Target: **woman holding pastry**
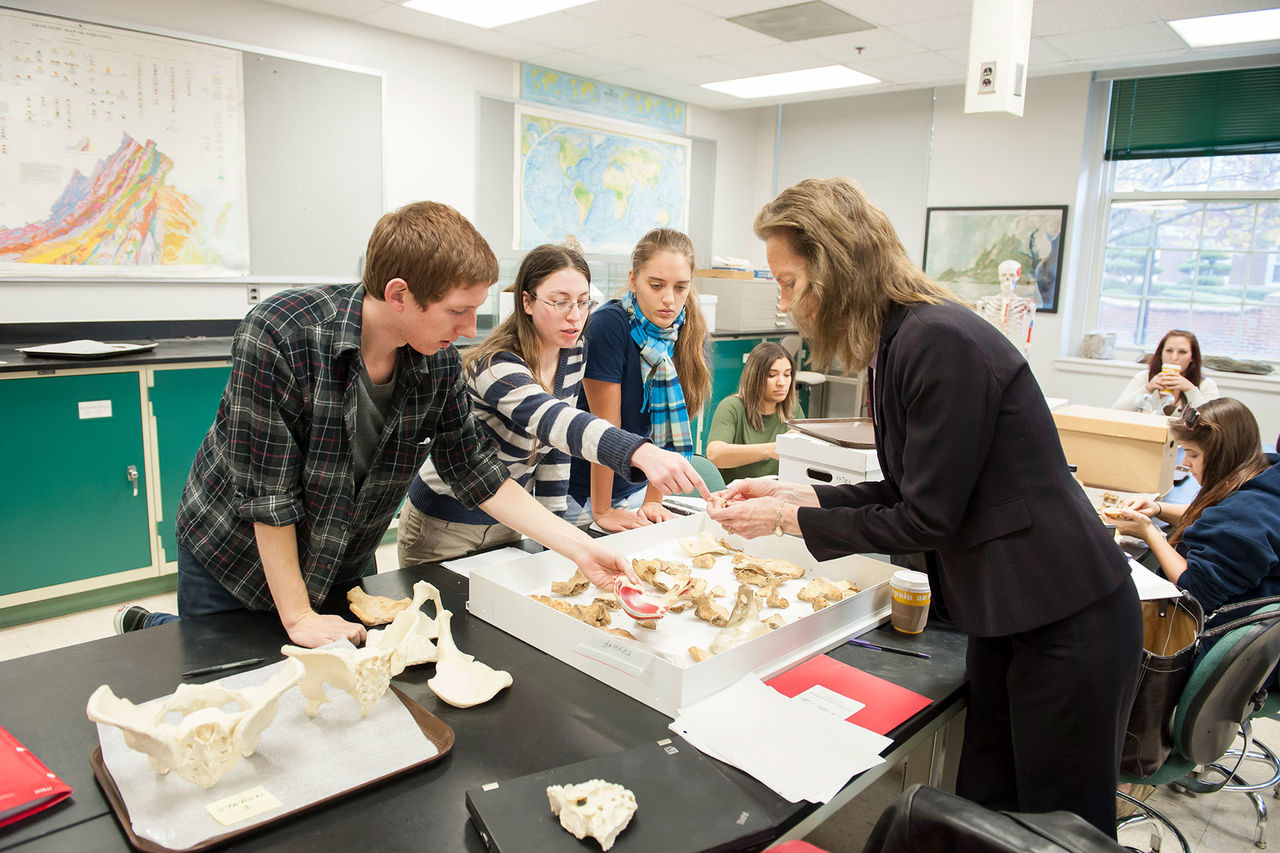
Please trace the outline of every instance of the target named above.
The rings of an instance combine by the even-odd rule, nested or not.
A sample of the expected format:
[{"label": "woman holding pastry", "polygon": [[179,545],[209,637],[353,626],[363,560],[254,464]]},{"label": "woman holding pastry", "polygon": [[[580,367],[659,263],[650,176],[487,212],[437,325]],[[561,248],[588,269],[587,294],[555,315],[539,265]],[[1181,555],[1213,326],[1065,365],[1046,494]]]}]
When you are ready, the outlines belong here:
[{"label": "woman holding pastry", "polygon": [[754,221],[771,269],[782,289],[782,304],[805,334],[819,364],[838,359],[849,372],[869,367],[876,446],[884,481],[835,486],[809,486],[756,478],[726,489],[727,506],[709,511],[720,524],[743,536],[797,534],[818,561],[854,553],[925,554],[934,598],[968,636],[967,667],[971,690],[956,792],[991,809],[1035,812],[1070,809],[1113,837],[1116,774],[1141,651],[1141,615],[1125,558],[1070,473],[1045,400],[1023,355],[995,328],[913,264],[887,217],[850,180],[804,180],[764,206]]},{"label": "woman holding pastry", "polygon": [[1179,416],[1187,406],[1198,406],[1220,395],[1214,379],[1203,375],[1201,351],[1198,340],[1192,331],[1173,329],[1163,336],[1145,368],[1137,372],[1114,403],[1113,408],[1133,411],[1161,413],[1172,416]]},{"label": "woman holding pastry", "polygon": [[[585,336],[589,356],[583,381],[584,400],[579,405],[621,429],[651,438],[656,446],[688,457],[695,450],[692,423],[709,395],[711,382],[706,353],[707,325],[693,292],[694,250],[689,236],[671,229],[657,228],[646,234],[633,249],[628,290],[621,299],[609,301],[594,314]],[[629,482],[603,465],[574,460],[571,471],[569,520],[594,520],[603,530],[618,531],[667,520],[673,516],[661,504],[662,493],[656,482]]]},{"label": "woman holding pastry", "polygon": [[[1201,487],[1193,501],[1185,507],[1139,497],[1121,510],[1115,522],[1119,532],[1145,540],[1167,578],[1196,597],[1207,614],[1226,604],[1280,593],[1280,456],[1262,453],[1258,423],[1246,405],[1232,398],[1220,398],[1186,410],[1181,418],[1171,421],[1171,431],[1186,453],[1184,461]],[[1157,518],[1170,524],[1167,537],[1152,521]]]},{"label": "woman holding pastry", "polygon": [[[687,459],[576,408],[586,360],[581,337],[591,312],[590,269],[577,247],[545,244],[532,249],[523,260],[515,278],[516,308],[482,344],[465,352],[462,363],[471,403],[483,427],[495,439],[499,457],[514,481],[555,514],[565,515],[570,457],[604,465],[628,479],[648,479],[657,489],[672,493],[697,490],[706,494],[706,486]],[[412,484],[399,523],[398,547],[400,566],[443,560],[520,538],[520,534],[493,519],[481,509],[467,507],[454,494],[429,457]]]},{"label": "woman holding pastry", "polygon": [[798,402],[794,379],[794,362],[790,354],[778,343],[766,341],[756,346],[748,355],[744,364],[738,392],[725,398],[717,407],[709,434],[706,452],[708,459],[719,468],[726,483],[740,478],[776,475],[779,468],[775,437],[786,431],[791,418],[805,416]]}]

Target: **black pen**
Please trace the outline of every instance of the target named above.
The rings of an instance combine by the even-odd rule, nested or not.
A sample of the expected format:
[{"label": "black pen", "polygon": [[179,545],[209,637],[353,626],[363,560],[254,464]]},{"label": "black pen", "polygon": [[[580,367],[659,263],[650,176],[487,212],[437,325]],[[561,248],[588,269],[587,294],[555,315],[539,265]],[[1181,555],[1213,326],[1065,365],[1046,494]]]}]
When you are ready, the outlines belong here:
[{"label": "black pen", "polygon": [[200,676],[232,669],[242,668],[257,665],[265,662],[265,658],[259,657],[230,662],[198,668],[182,672],[183,678]]},{"label": "black pen", "polygon": [[929,654],[921,652],[882,645],[863,640],[859,638],[852,638],[847,641],[850,644],[869,649],[895,653],[925,659],[932,658]]}]

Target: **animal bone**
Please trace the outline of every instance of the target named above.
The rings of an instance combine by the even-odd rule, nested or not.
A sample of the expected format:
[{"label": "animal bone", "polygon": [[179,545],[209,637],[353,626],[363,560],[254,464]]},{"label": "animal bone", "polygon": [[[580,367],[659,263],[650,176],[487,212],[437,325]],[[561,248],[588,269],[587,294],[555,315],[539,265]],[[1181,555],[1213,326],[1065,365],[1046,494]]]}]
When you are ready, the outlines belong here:
[{"label": "animal bone", "polygon": [[357,586],[349,590],[346,595],[350,610],[367,626],[379,625],[391,622],[397,614],[410,606],[411,600],[407,598],[397,600],[384,596],[370,596],[361,587]]},{"label": "animal bone", "polygon": [[[120,728],[127,746],[146,755],[152,768],[162,776],[172,770],[181,778],[208,789],[218,782],[241,758],[250,756],[258,748],[262,733],[274,720],[280,696],[300,680],[303,666],[292,660],[262,685],[237,689],[228,689],[215,684],[180,684],[172,695],[153,707],[135,705],[128,700],[116,697],[108,685],[100,685],[89,698],[86,711],[89,720]],[[170,713],[179,713],[183,717],[176,723],[164,722]],[[239,710],[225,711],[224,707],[234,704]]]},{"label": "animal bone", "polygon": [[725,555],[730,553],[730,548],[715,539],[710,531],[704,530],[699,532],[696,536],[680,540],[679,544],[682,550],[691,557],[698,557],[704,555]]},{"label": "animal bone", "polygon": [[820,597],[825,599],[829,602],[834,601],[839,601],[845,596],[845,589],[837,583],[826,577],[815,577],[796,595],[799,600],[811,602]]},{"label": "animal bone", "polygon": [[697,646],[690,646],[688,652],[695,662],[701,662],[712,656],[712,653]]},{"label": "animal bone", "polygon": [[574,574],[570,578],[565,581],[559,581],[551,583],[551,591],[556,594],[571,597],[579,594],[583,592],[590,586],[590,582],[582,573],[580,569],[575,569]]},{"label": "animal bone", "polygon": [[[315,717],[322,705],[330,700],[323,686],[327,683],[349,694],[360,705],[364,717],[377,704],[389,686],[398,643],[413,622],[405,622],[406,629],[397,632],[394,640],[383,647],[367,647],[358,649],[349,646],[311,649],[290,645],[281,646],[281,653],[300,662],[306,669],[298,686],[307,700],[306,709],[307,716]],[[389,633],[397,627],[394,621]]]},{"label": "animal bone", "polygon": [[767,597],[766,604],[770,607],[782,609],[789,607],[790,601],[782,596],[779,591],[777,585],[766,588]]},{"label": "animal bone", "polygon": [[712,568],[715,564],[716,560],[716,556],[709,554],[705,554],[694,557],[691,562],[695,568],[708,569]]},{"label": "animal bone", "polygon": [[737,590],[734,608],[723,630],[715,637],[710,645],[711,654],[718,654],[730,648],[770,632],[771,628],[760,621],[760,603],[750,586],[744,583]]},{"label": "animal bone", "polygon": [[698,618],[702,619],[717,627],[722,627],[727,624],[730,613],[705,595],[695,598],[694,603],[696,608],[695,612]]},{"label": "animal bone", "polygon": [[[437,588],[425,581],[417,581],[413,587],[414,595],[409,607],[397,614],[388,630],[374,629],[367,632],[365,648],[379,648],[394,647],[391,665],[391,676],[399,675],[406,667],[436,661],[436,648],[432,640],[439,635],[435,619],[427,617],[420,609],[428,600],[433,601],[437,615],[442,612],[443,607]],[[402,620],[410,625],[398,624]]]},{"label": "animal bone", "polygon": [[559,817],[560,825],[580,840],[590,835],[600,843],[602,852],[610,850],[619,834],[626,828],[637,808],[634,794],[620,785],[596,779],[577,784],[549,786],[546,790],[552,812]]},{"label": "animal bone", "polygon": [[614,589],[620,600],[625,613],[637,620],[661,619],[669,608],[664,604],[653,602],[644,597],[643,590],[619,577],[615,584]]},{"label": "animal bone", "polygon": [[435,676],[427,681],[427,685],[442,701],[459,708],[471,707],[488,701],[503,689],[512,685],[513,679],[508,672],[495,670],[458,649],[453,640],[451,633],[452,614],[448,609],[442,611],[437,619],[439,625],[438,656]]}]

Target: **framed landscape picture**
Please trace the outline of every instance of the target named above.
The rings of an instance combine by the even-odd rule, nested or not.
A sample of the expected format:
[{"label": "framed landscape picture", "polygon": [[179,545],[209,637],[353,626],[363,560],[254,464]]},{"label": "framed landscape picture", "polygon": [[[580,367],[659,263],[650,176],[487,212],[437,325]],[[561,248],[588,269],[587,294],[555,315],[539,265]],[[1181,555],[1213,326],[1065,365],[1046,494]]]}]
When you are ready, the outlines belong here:
[{"label": "framed landscape picture", "polygon": [[1067,211],[1067,205],[1054,206],[960,207],[936,207],[927,209],[923,270],[933,279],[946,285],[971,302],[1000,292],[998,266],[1005,259],[1017,260],[1023,268],[1015,291],[1020,295],[1037,300],[1039,312],[1057,313]]}]

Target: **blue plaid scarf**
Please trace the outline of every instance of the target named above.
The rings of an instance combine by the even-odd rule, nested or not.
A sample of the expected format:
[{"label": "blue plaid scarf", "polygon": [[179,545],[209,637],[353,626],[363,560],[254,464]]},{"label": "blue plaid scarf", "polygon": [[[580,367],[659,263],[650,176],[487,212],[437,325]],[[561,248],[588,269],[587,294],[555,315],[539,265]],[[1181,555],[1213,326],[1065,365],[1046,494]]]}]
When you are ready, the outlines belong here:
[{"label": "blue plaid scarf", "polygon": [[683,308],[670,328],[661,328],[647,319],[637,305],[633,292],[628,291],[620,301],[630,319],[630,336],[639,349],[645,367],[643,411],[649,412],[651,424],[650,436],[657,446],[676,451],[688,457],[693,453],[693,436],[683,392],[678,379],[673,359],[676,342],[685,319]]}]

